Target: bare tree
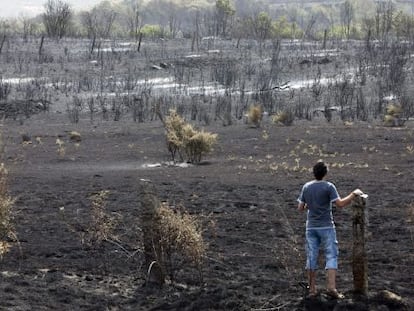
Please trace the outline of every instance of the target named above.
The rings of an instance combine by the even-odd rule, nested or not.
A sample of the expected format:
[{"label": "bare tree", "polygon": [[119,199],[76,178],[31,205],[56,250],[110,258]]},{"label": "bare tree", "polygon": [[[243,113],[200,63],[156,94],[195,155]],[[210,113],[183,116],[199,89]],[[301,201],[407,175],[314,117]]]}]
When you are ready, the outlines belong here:
[{"label": "bare tree", "polygon": [[47,35],[54,38],[60,39],[66,35],[68,31],[72,17],[72,10],[69,4],[61,0],[49,0],[44,5],[45,9],[45,13],[43,13],[43,23],[45,27]]},{"label": "bare tree", "polygon": [[377,37],[385,43],[387,40],[390,33],[392,29],[393,20],[396,9],[394,3],[390,0],[386,2],[378,2],[375,15],[375,24]]},{"label": "bare tree", "polygon": [[346,0],[341,6],[341,8],[340,13],[342,26],[344,30],[344,34],[348,40],[350,38],[352,21],[353,21],[354,17],[355,14],[353,5],[351,1],[350,0]]},{"label": "bare tree", "polygon": [[375,22],[374,18],[370,18],[366,17],[362,19],[362,28],[365,33],[366,49],[369,52],[371,52],[371,41],[374,31]]},{"label": "bare tree", "polygon": [[10,30],[10,25],[8,21],[6,20],[0,20],[0,54],[1,54],[5,43],[6,43]]},{"label": "bare tree", "polygon": [[246,23],[246,19],[240,18],[236,18],[234,26],[232,30],[232,36],[238,39],[237,40],[236,48],[239,48],[240,43],[241,39],[245,37],[249,30],[249,26],[247,21]]},{"label": "bare tree", "polygon": [[309,17],[309,19],[305,29],[304,34],[303,33],[304,38],[313,38],[313,33],[314,27],[316,23],[317,19],[317,16],[313,14]]},{"label": "bare tree", "polygon": [[142,19],[138,0],[129,0],[127,1],[126,2],[126,7],[124,15],[125,15],[125,20],[127,27],[129,35],[135,39],[137,42],[140,36],[142,25]]},{"label": "bare tree", "polygon": [[80,14],[81,18],[81,24],[85,29],[87,33],[88,38],[92,40],[91,44],[90,53],[93,53],[95,47],[100,45],[100,39],[107,38],[110,36],[117,14],[111,7],[104,2],[99,6],[94,7],[91,11],[87,11]]},{"label": "bare tree", "polygon": [[168,13],[169,11],[168,18],[168,25],[170,33],[173,38],[175,38],[181,25],[180,26],[181,23],[178,17],[179,15],[179,13],[176,7],[173,3],[170,2],[168,5]]},{"label": "bare tree", "polygon": [[191,51],[197,50],[197,51],[199,50],[200,32],[200,14],[197,10],[197,12],[195,12],[194,23],[194,29],[192,40]]},{"label": "bare tree", "polygon": [[89,38],[108,38],[111,34],[112,30],[117,14],[113,9],[109,3],[103,2],[100,6],[95,6],[92,10],[85,12],[81,13],[81,22],[83,26],[86,30]]},{"label": "bare tree", "polygon": [[96,38],[96,33],[94,15],[91,13],[93,12],[85,11],[80,14],[81,23],[85,30],[86,30],[87,36],[87,37],[92,39],[95,38]]},{"label": "bare tree", "polygon": [[33,19],[28,17],[28,16],[22,14],[20,15],[19,16],[19,20],[21,25],[22,37],[24,42],[27,42],[29,37],[34,35],[37,29],[37,26]]}]

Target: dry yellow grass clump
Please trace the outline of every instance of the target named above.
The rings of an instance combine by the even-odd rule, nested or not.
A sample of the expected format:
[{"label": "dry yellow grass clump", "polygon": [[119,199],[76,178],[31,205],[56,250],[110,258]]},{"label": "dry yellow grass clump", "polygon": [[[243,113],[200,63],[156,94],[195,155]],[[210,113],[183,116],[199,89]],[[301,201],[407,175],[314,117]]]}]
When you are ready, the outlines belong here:
[{"label": "dry yellow grass clump", "polygon": [[208,153],[212,150],[212,146],[216,143],[217,138],[217,134],[212,134],[208,132],[202,131],[196,131],[188,140],[186,144],[186,154],[190,162],[196,163],[200,163],[203,155]]},{"label": "dry yellow grass clump", "polygon": [[154,230],[158,232],[159,240],[155,248],[161,250],[161,254],[157,254],[159,261],[164,263],[171,262],[171,256],[176,253],[182,256],[195,266],[201,275],[201,268],[206,249],[206,245],[203,239],[202,234],[201,226],[196,217],[184,212],[173,210],[167,203],[163,203],[157,210],[154,220]]},{"label": "dry yellow grass clump", "polygon": [[116,229],[120,223],[122,217],[118,214],[114,215],[107,211],[107,199],[110,193],[108,190],[102,190],[91,196],[90,217],[86,219],[86,223],[83,225],[84,219],[75,224],[70,223],[66,218],[64,206],[60,208],[60,212],[64,222],[65,222],[70,230],[74,233],[78,235],[82,244],[91,248],[96,249],[102,246],[104,242],[111,242],[115,243],[119,240],[115,233]]},{"label": "dry yellow grass clump", "polygon": [[165,124],[167,140],[168,149],[172,155],[173,161],[178,151],[181,161],[183,157],[180,152],[180,151],[184,144],[183,137],[183,131],[185,124],[184,119],[179,116],[175,110],[171,110],[170,115],[166,117]]},{"label": "dry yellow grass clump", "polygon": [[173,161],[175,161],[177,152],[181,161],[185,161],[193,163],[200,163],[203,156],[211,151],[213,146],[217,140],[217,134],[213,134],[202,130],[200,131],[196,129],[190,124],[186,123],[184,119],[174,110],[171,110],[169,116],[166,117],[165,124],[168,150],[170,151]]},{"label": "dry yellow grass clump", "polygon": [[248,121],[249,123],[255,125],[253,126],[259,127],[262,119],[262,107],[259,105],[252,105],[249,107],[248,114]]},{"label": "dry yellow grass clump", "polygon": [[81,142],[82,138],[80,133],[76,131],[71,131],[69,134],[70,141],[75,142]]},{"label": "dry yellow grass clump", "polygon": [[59,138],[57,138],[56,141],[56,145],[58,146],[57,151],[56,149],[58,155],[63,158],[65,156],[66,152],[66,150],[64,141],[63,141]]},{"label": "dry yellow grass clump", "polygon": [[1,163],[0,166],[0,257],[4,255],[8,251],[10,246],[8,240],[11,238],[15,238],[15,230],[13,224],[12,213],[12,209],[14,202],[13,198],[9,195],[8,190],[8,185],[7,181],[8,177],[8,172],[3,163]]},{"label": "dry yellow grass clump", "polygon": [[288,126],[292,125],[294,120],[294,116],[292,112],[288,111],[281,111],[276,114],[277,115],[272,116],[272,119],[273,123],[278,123],[283,125]]},{"label": "dry yellow grass clump", "polygon": [[387,126],[399,126],[403,125],[403,123],[400,117],[402,112],[402,108],[400,105],[396,104],[391,104],[386,107],[386,113],[384,116],[384,125]]},{"label": "dry yellow grass clump", "polygon": [[109,195],[109,191],[103,190],[96,194],[91,197],[91,220],[87,229],[86,230],[86,234],[82,240],[89,245],[94,246],[100,245],[103,241],[116,240],[116,237],[114,233],[115,229],[119,223],[119,219],[112,215],[107,212],[107,199]]}]

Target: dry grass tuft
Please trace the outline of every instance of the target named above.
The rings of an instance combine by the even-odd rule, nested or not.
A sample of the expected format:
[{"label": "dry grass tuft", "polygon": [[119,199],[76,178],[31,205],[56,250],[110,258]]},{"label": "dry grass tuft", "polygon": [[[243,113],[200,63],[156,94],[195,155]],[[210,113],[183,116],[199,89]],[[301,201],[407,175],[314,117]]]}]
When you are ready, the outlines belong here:
[{"label": "dry grass tuft", "polygon": [[414,224],[414,202],[413,202],[409,204],[408,205],[408,217],[407,221]]},{"label": "dry grass tuft", "polygon": [[248,112],[248,120],[249,124],[252,124],[257,127],[260,127],[260,125],[262,118],[262,108],[260,105],[256,104],[250,106]]},{"label": "dry grass tuft", "polygon": [[213,134],[208,132],[196,130],[191,124],[186,123],[182,117],[178,115],[175,110],[171,110],[170,115],[166,117],[165,122],[168,149],[172,156],[174,162],[177,154],[178,154],[181,161],[185,161],[193,163],[200,163],[203,156],[211,151],[213,146],[217,140],[217,134]]},{"label": "dry grass tuft", "polygon": [[387,115],[398,116],[401,114],[402,110],[401,106],[397,104],[391,104],[386,107],[386,111]]},{"label": "dry grass tuft", "polygon": [[16,237],[15,230],[13,223],[12,208],[14,203],[14,199],[9,195],[8,190],[8,172],[3,163],[1,163],[0,166],[0,257],[7,253],[10,247],[8,240]]},{"label": "dry grass tuft", "polygon": [[286,111],[288,110],[279,112],[275,115],[272,118],[273,123],[278,123],[283,125],[288,126],[292,125],[294,120],[294,114],[290,111]]},{"label": "dry grass tuft", "polygon": [[402,126],[404,122],[401,118],[402,108],[400,105],[396,104],[391,104],[386,107],[386,113],[384,116],[384,125],[387,126]]},{"label": "dry grass tuft", "polygon": [[163,203],[157,210],[154,219],[154,231],[156,231],[160,241],[153,241],[158,245],[154,245],[154,249],[158,249],[160,253],[157,255],[159,263],[170,263],[169,272],[165,264],[163,268],[168,274],[172,275],[173,270],[172,261],[173,254],[178,254],[195,266],[200,274],[200,279],[203,260],[206,250],[206,245],[203,239],[201,226],[197,218],[184,211],[173,210],[167,203]]},{"label": "dry grass tuft", "polygon": [[178,153],[182,161],[184,156],[180,153],[184,143],[183,132],[185,124],[184,119],[179,116],[175,110],[170,110],[170,114],[166,117],[165,122],[168,149],[172,156],[174,161],[177,153]]},{"label": "dry grass tuft", "polygon": [[107,199],[110,192],[103,190],[91,196],[91,203],[90,216],[87,220],[85,225],[82,218],[77,224],[73,224],[66,219],[65,211],[65,207],[60,207],[60,213],[63,220],[71,231],[79,236],[81,243],[91,248],[99,248],[106,241],[117,245],[118,239],[115,234],[115,230],[119,225],[121,218],[119,214],[114,215],[107,212]]},{"label": "dry grass tuft", "polygon": [[91,219],[89,224],[85,231],[87,233],[82,237],[82,242],[90,246],[98,246],[104,241],[112,241],[117,240],[116,236],[114,232],[119,223],[119,217],[112,215],[107,212],[107,199],[110,191],[105,191],[103,190],[96,194],[91,197]]},{"label": "dry grass tuft", "polygon": [[407,220],[406,220],[409,225],[409,229],[411,234],[411,240],[414,246],[414,202],[410,202],[412,203],[408,204],[408,215]]},{"label": "dry grass tuft", "polygon": [[213,146],[217,140],[217,134],[213,134],[202,130],[203,131],[197,131],[190,137],[186,143],[185,151],[189,162],[196,163],[200,163],[203,155],[211,152]]},{"label": "dry grass tuft", "polygon": [[65,157],[66,153],[65,142],[58,138],[56,140],[56,145],[58,146],[57,151],[56,149],[58,155],[62,158]]},{"label": "dry grass tuft", "polygon": [[70,141],[75,142],[81,142],[82,138],[81,139],[81,134],[79,132],[75,131],[71,131],[69,134]]}]

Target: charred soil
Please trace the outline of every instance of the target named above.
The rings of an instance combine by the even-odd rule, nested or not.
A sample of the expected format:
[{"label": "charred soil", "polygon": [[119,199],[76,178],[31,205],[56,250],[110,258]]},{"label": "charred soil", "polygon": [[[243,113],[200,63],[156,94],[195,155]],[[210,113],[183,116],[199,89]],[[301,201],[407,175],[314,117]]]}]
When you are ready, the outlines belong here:
[{"label": "charred soil", "polygon": [[[10,171],[10,190],[15,199],[15,225],[19,240],[0,262],[0,309],[5,310],[309,310],[408,310],[412,308],[414,265],[413,216],[414,202],[412,182],[414,131],[411,127],[391,128],[364,123],[348,125],[319,122],[296,122],[290,128],[264,123],[260,129],[241,124],[226,127],[210,125],[205,129],[218,134],[218,144],[200,165],[184,167],[168,165],[170,159],[165,142],[164,129],[160,123],[98,122],[81,121],[76,125],[66,123],[62,116],[50,113],[34,116],[23,124],[7,119],[3,125],[3,140],[6,145],[3,161]],[[301,186],[312,177],[309,169],[320,158],[330,165],[329,179],[336,184],[341,195],[345,195],[357,187],[368,193],[369,229],[367,243],[370,297],[364,300],[352,300],[352,212],[348,209],[336,209],[335,216],[340,246],[340,268],[337,288],[347,296],[343,302],[331,301],[322,293],[315,302],[304,298],[304,291],[300,284],[305,281],[303,243],[305,215],[296,211],[296,200]],[[137,187],[144,179],[155,185],[160,200],[183,206],[203,222],[204,238],[208,248],[203,268],[203,279],[201,285],[196,269],[179,258],[175,258],[175,280],[159,288],[146,286],[141,248],[139,192]],[[90,215],[91,195],[108,190],[107,209],[121,219],[117,232],[119,242],[88,246],[81,240]],[[81,141],[71,142],[69,132],[75,130],[81,134]],[[57,138],[64,142],[65,154],[57,152]],[[323,290],[325,278],[321,270],[318,276],[318,287]],[[393,299],[384,294],[391,292],[399,295],[404,300]]]}]

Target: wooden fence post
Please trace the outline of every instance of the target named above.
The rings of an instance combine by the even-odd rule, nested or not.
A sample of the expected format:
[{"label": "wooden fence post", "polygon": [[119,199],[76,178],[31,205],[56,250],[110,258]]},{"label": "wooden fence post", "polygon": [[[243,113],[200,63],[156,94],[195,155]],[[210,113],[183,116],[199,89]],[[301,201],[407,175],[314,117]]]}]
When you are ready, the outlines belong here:
[{"label": "wooden fence post", "polygon": [[366,198],[358,196],[352,201],[353,218],[352,216],[353,224],[353,245],[352,264],[353,274],[354,292],[361,295],[367,296],[368,292],[368,276],[367,257],[365,247],[365,239],[366,227],[368,223],[366,204]]}]

